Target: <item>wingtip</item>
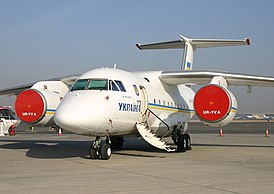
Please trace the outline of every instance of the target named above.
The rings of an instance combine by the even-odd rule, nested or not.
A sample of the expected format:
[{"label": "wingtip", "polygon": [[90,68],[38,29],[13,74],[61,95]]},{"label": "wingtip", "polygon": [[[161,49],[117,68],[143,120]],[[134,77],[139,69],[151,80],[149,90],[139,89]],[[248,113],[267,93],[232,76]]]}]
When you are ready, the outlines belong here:
[{"label": "wingtip", "polygon": [[245,38],[245,41],[247,45],[250,45],[250,38]]},{"label": "wingtip", "polygon": [[143,50],[141,48],[141,45],[138,43],[137,42],[136,46],[139,50]]}]

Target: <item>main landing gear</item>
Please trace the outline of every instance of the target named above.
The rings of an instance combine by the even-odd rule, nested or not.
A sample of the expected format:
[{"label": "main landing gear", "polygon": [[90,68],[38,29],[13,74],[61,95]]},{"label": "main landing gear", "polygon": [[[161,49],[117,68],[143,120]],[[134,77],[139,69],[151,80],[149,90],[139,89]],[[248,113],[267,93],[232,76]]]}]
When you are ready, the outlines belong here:
[{"label": "main landing gear", "polygon": [[180,152],[184,152],[188,150],[189,150],[193,149],[191,147],[191,139],[190,135],[186,133],[184,134],[181,133],[181,131],[178,131],[177,133],[172,136],[172,138],[174,142],[177,146],[177,151]]},{"label": "main landing gear", "polygon": [[97,136],[95,140],[89,149],[89,154],[91,159],[97,159],[101,158],[103,160],[107,160],[111,157],[112,151],[112,149],[121,149],[123,145],[124,139],[123,141],[123,137],[108,137],[106,138],[106,142],[103,143],[102,139],[101,138]]}]

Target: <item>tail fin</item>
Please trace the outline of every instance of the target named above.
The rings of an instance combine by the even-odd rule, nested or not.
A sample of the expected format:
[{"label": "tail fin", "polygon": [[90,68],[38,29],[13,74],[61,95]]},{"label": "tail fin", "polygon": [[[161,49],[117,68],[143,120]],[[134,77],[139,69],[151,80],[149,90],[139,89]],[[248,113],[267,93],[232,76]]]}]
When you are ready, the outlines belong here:
[{"label": "tail fin", "polygon": [[182,61],[182,65],[181,69],[184,70],[192,70],[193,64],[193,55],[194,51],[198,48],[221,47],[231,46],[250,45],[250,41],[248,37],[243,40],[239,40],[221,39],[190,39],[180,35],[180,40],[171,41],[167,42],[164,42],[149,44],[140,45],[142,44],[136,44],[136,45],[140,50],[159,49],[177,49],[184,48],[184,53]]}]

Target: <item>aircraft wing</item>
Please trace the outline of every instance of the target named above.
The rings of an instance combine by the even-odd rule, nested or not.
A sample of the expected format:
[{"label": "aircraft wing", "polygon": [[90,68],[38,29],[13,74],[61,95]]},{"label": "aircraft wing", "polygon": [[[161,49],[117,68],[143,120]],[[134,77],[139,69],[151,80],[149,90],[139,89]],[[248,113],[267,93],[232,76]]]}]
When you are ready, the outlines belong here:
[{"label": "aircraft wing", "polygon": [[160,79],[167,84],[172,85],[186,84],[187,85],[205,85],[210,84],[212,78],[216,76],[220,76],[224,77],[229,85],[242,86],[248,86],[269,87],[274,87],[274,77],[263,76],[240,74],[226,72],[222,72],[206,70],[192,71],[163,71],[160,76]]},{"label": "aircraft wing", "polygon": [[[6,96],[17,95],[23,91],[27,89],[32,87],[36,82],[31,83],[18,86],[8,88],[0,90],[0,96]],[[80,75],[69,75],[71,76],[60,77],[47,80],[43,80],[46,81],[61,81],[68,85],[70,87],[76,80],[79,76]]]}]

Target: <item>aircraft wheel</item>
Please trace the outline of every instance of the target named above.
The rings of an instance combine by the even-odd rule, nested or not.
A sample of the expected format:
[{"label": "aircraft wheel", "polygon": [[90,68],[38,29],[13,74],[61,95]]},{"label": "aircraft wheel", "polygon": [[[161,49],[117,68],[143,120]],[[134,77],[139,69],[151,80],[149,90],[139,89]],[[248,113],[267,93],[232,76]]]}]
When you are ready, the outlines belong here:
[{"label": "aircraft wheel", "polygon": [[106,160],[108,160],[111,156],[111,148],[109,144],[103,144],[101,148],[101,159]]},{"label": "aircraft wheel", "polygon": [[186,141],[186,150],[191,150],[192,149],[191,144],[191,138],[189,134],[184,134]]},{"label": "aircraft wheel", "polygon": [[178,139],[177,146],[177,150],[180,152],[185,152],[186,150],[186,139],[184,135],[183,134],[179,134]]},{"label": "aircraft wheel", "polygon": [[91,146],[89,150],[89,154],[91,159],[99,159],[100,155],[100,152],[92,146]]}]

